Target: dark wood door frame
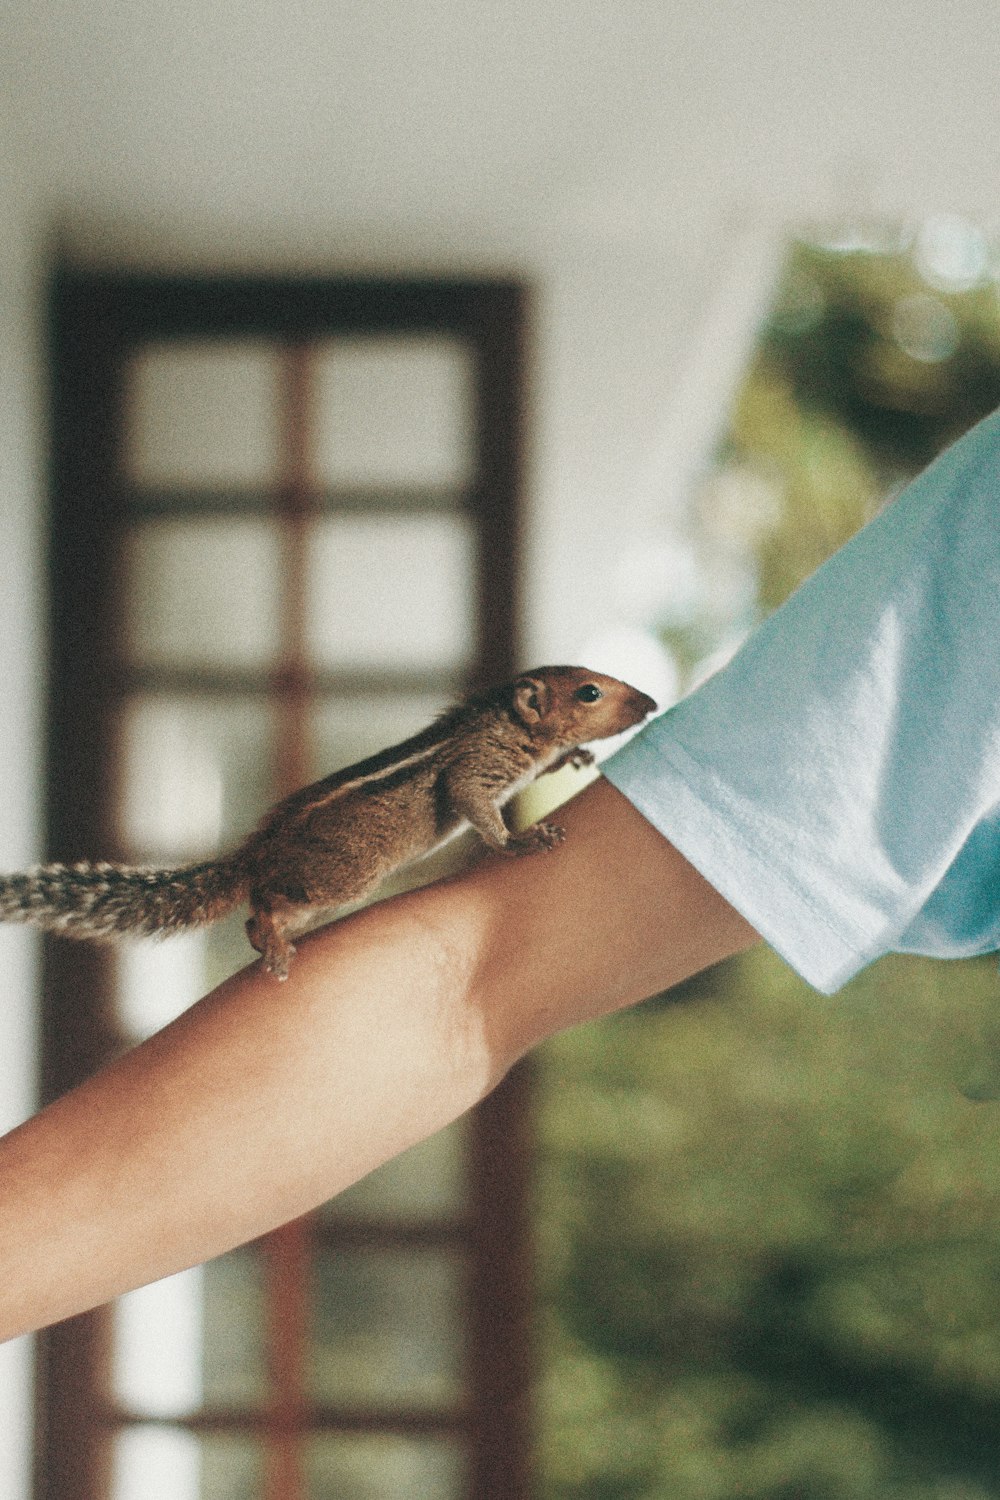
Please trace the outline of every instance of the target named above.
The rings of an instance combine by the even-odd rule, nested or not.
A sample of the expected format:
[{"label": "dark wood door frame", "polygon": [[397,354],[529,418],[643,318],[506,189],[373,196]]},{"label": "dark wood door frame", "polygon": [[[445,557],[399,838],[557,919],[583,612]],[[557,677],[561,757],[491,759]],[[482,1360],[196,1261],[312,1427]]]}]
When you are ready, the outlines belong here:
[{"label": "dark wood door frame", "polygon": [[[474,358],[476,434],[481,461],[471,505],[478,523],[478,632],[469,687],[508,677],[518,666],[519,495],[522,483],[525,295],[521,285],[500,281],[146,276],[63,270],[54,277],[51,296],[51,543],[49,556],[51,669],[48,723],[47,852],[51,859],[113,856],[112,777],[108,770],[111,706],[123,690],[108,604],[115,586],[112,538],[118,513],[125,360],[137,344],[159,338],[263,335],[292,346],[334,334],[452,333],[466,340]],[[530,1492],[530,1272],[526,1170],[529,1075],[522,1066],[475,1113],[472,1135],[473,1286],[470,1337],[470,1500],[526,1500]],[[101,1389],[106,1386],[108,1316],[99,1310],[50,1329],[39,1342],[37,1500],[105,1500],[109,1454],[108,1430],[101,1417]],[[106,1007],[110,976],[106,955],[98,946],[51,941],[46,944],[43,984],[43,1096],[48,1101],[75,1085],[106,1061],[115,1038]]]}]

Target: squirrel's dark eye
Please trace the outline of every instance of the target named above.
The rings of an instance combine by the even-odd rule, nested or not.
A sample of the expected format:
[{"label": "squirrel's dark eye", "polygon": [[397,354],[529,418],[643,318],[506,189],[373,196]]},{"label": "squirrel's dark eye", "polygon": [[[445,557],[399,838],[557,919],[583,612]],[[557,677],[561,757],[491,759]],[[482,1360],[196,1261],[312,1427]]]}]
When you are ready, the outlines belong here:
[{"label": "squirrel's dark eye", "polygon": [[598,701],[604,696],[602,692],[594,683],[587,683],[576,690],[574,697],[582,702],[591,703]]}]

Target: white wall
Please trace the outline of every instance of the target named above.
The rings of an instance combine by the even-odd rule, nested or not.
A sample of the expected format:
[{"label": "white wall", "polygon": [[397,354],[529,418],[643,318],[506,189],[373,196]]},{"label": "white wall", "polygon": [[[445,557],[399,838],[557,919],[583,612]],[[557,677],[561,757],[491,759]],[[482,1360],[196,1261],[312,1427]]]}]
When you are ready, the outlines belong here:
[{"label": "white wall", "polygon": [[97,8],[88,0],[17,0],[6,61],[22,140],[38,194],[70,249],[88,258],[212,266],[231,264],[513,272],[538,287],[527,641],[532,655],[568,655],[617,609],[609,538],[640,531],[675,502],[669,471],[655,468],[667,438],[694,444],[685,387],[732,250],[747,228],[860,209],[893,214],[948,209],[994,219],[998,134],[992,0],[972,0],[945,13],[936,1],[720,0],[707,8],[666,0],[507,0],[493,7],[466,0],[300,0],[193,0],[179,8],[153,0]]},{"label": "white wall", "polygon": [[[38,385],[37,248],[17,186],[6,175],[0,176],[0,414],[0,772],[0,866],[12,869],[38,856],[39,717],[43,661],[40,638],[39,559],[41,529]],[[0,1132],[14,1126],[30,1112],[34,1101],[35,1051],[35,943],[26,931],[0,927],[0,972],[3,992],[0,1007]],[[0,1495],[16,1500],[28,1495],[31,1387],[28,1339],[0,1346]]]},{"label": "white wall", "polygon": [[181,8],[150,0],[100,8],[85,0],[16,3],[7,66],[38,191],[71,248],[92,259],[223,264],[501,271],[523,276],[539,288],[527,639],[532,655],[566,655],[616,610],[608,535],[641,526],[675,499],[653,474],[665,433],[682,433],[688,360],[737,237],[750,223],[782,224],[862,208],[891,214],[950,209],[994,219],[998,136],[992,0],[970,0],[945,12],[936,1],[720,0],[707,8],[668,0],[507,0],[493,7],[470,0],[300,0],[191,0]]}]

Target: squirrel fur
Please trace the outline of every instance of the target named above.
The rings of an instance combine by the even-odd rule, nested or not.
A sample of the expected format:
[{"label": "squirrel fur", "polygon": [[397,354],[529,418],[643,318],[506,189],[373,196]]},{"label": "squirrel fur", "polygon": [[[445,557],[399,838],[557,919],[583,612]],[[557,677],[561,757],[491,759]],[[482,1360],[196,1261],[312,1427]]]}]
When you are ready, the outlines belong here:
[{"label": "squirrel fur", "polygon": [[216,921],[246,902],[249,906],[248,937],[271,973],[284,980],[294,949],[290,937],[319,910],[338,908],[365,898],[393,873],[470,825],[490,848],[516,854],[554,847],[564,837],[560,827],[545,821],[516,834],[508,829],[500,810],[513,794],[541,774],[568,764],[585,765],[594,759],[582,744],[617,734],[641,721],[657,707],[651,698],[617,679],[574,666],[532,669],[504,687],[466,698],[414,737],[299,790],[276,805],[240,845],[219,857],[173,869],[153,869],[106,863],[51,864],[0,877],[0,920],[26,922],[76,938],[109,938],[123,934],[164,935]]}]

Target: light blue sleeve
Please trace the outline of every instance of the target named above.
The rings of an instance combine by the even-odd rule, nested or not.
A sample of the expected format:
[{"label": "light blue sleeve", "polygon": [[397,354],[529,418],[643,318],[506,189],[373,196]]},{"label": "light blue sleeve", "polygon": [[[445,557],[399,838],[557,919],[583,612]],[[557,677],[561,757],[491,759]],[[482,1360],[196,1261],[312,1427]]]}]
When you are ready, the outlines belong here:
[{"label": "light blue sleeve", "polygon": [[827,993],[836,990],[866,964],[890,949],[957,958],[1000,948],[1000,412],[958,441],[766,621],[725,668],[649,726],[603,766],[604,773],[808,982]]}]

